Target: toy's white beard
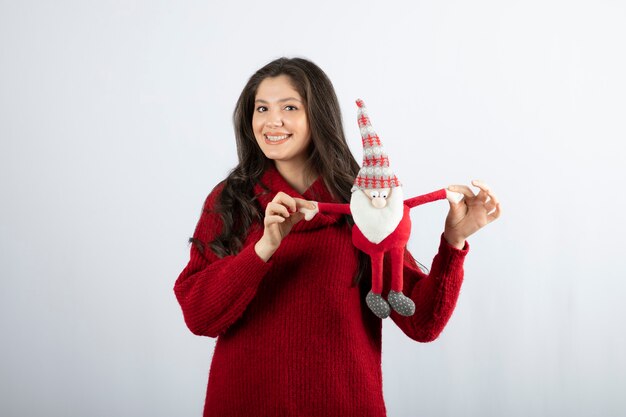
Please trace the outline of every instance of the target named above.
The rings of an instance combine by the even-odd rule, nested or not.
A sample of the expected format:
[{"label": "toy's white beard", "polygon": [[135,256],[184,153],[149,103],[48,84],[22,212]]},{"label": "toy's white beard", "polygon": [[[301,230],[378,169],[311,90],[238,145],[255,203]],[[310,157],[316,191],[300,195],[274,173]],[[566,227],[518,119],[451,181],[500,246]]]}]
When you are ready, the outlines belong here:
[{"label": "toy's white beard", "polygon": [[381,209],[376,208],[372,206],[371,201],[365,193],[360,189],[353,191],[350,202],[350,210],[355,223],[366,238],[371,242],[376,244],[379,243],[392,233],[397,227],[403,216],[404,208],[402,187],[393,187],[391,191],[390,195],[387,199],[387,205]]}]

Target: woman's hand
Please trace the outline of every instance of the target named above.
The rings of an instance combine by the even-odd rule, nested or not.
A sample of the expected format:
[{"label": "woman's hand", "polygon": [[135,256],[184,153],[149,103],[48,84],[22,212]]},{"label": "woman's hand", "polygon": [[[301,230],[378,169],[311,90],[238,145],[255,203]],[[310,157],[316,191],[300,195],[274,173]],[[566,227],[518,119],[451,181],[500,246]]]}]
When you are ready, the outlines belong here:
[{"label": "woman's hand", "polygon": [[313,208],[313,205],[306,200],[292,197],[283,192],[279,192],[267,206],[265,211],[264,226],[264,232],[262,237],[255,245],[255,251],[260,258],[267,262],[280,245],[285,236],[287,236],[295,224],[304,218],[304,214],[297,211],[301,208]]},{"label": "woman's hand", "polygon": [[499,201],[487,185],[480,181],[474,180],[471,184],[481,189],[477,195],[467,186],[463,185],[452,185],[448,187],[449,191],[461,193],[464,197],[459,203],[449,198],[450,204],[450,209],[446,221],[444,232],[444,237],[451,246],[461,249],[465,246],[465,240],[471,235],[486,225],[500,217],[501,209]]}]

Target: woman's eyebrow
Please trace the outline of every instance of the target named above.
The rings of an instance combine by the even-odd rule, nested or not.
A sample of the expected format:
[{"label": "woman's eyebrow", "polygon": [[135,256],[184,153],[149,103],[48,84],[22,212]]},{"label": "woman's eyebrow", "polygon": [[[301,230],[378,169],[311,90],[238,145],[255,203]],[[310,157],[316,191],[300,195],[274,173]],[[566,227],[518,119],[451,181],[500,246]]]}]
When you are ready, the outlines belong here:
[{"label": "woman's eyebrow", "polygon": [[[289,98],[284,98],[276,101],[279,102],[284,102],[293,100],[296,101],[300,102],[302,101],[294,97],[287,97]],[[255,102],[264,103],[269,103],[265,100],[261,99],[256,99]]]}]

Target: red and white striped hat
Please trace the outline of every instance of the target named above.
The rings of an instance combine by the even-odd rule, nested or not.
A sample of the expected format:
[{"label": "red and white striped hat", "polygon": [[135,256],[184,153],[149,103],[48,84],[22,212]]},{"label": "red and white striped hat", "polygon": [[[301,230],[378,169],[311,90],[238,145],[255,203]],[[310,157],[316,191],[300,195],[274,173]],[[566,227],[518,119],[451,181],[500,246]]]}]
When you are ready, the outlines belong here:
[{"label": "red and white striped hat", "polygon": [[389,160],[381,141],[371,125],[364,102],[360,99],[356,99],[356,103],[358,107],[357,119],[362,138],[363,150],[363,164],[355,180],[352,190],[361,189],[391,188],[401,186],[399,181],[389,166]]}]

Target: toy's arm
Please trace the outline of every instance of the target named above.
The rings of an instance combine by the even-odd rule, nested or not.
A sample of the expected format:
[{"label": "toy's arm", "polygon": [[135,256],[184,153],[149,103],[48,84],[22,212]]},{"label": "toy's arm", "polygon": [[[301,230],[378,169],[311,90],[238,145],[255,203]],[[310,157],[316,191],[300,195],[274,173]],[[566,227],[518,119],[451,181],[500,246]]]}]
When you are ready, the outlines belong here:
[{"label": "toy's arm", "polygon": [[325,213],[334,213],[350,215],[351,213],[349,204],[327,203],[323,203],[321,202],[317,204],[320,212]]},{"label": "toy's arm", "polygon": [[436,191],[426,194],[411,198],[404,201],[405,204],[410,208],[416,207],[416,206],[435,201],[443,199],[446,199],[446,189],[441,189]]},{"label": "toy's arm", "polygon": [[316,205],[316,209],[300,208],[299,211],[305,214],[305,220],[310,221],[318,212],[327,213],[333,213],[351,215],[349,204],[330,203],[316,202],[312,202]]},{"label": "toy's arm", "polygon": [[416,207],[416,206],[431,202],[438,200],[447,199],[455,203],[457,203],[463,198],[462,194],[444,189],[440,189],[440,190],[405,200],[404,203],[410,208]]}]

